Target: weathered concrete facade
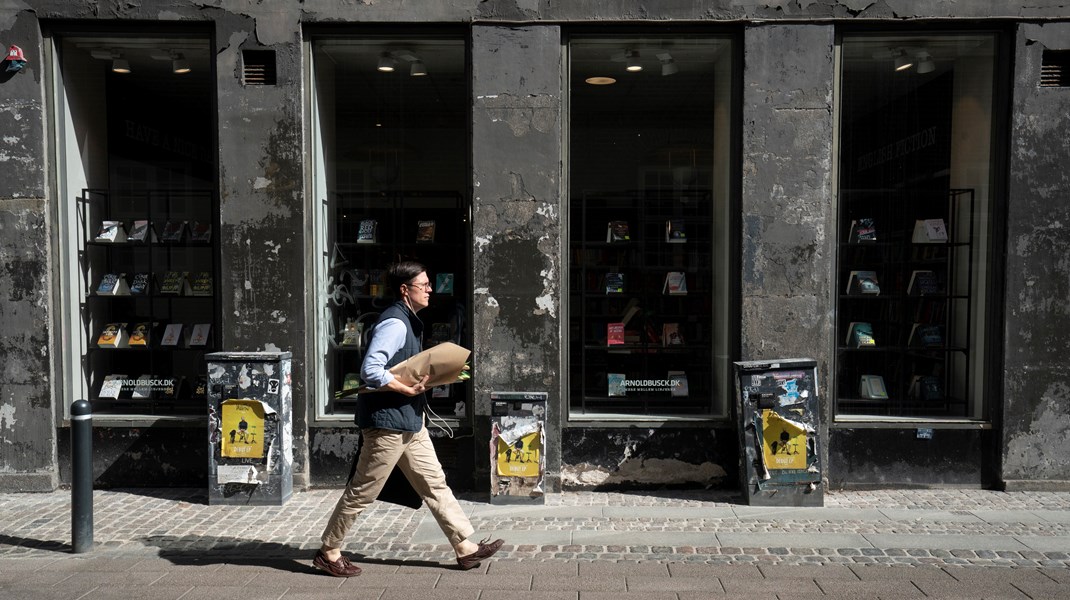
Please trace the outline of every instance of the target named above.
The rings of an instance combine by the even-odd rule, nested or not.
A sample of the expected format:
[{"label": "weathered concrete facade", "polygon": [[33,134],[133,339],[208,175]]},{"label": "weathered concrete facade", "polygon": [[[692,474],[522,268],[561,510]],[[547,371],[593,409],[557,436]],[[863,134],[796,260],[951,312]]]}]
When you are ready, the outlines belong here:
[{"label": "weathered concrete facade", "polygon": [[[132,31],[148,22],[187,31],[200,26],[214,41],[221,232],[222,348],[235,351],[277,349],[293,352],[295,485],[336,485],[344,479],[357,436],[351,427],[313,422],[309,335],[314,329],[309,212],[304,26],[379,26],[402,32],[412,23],[468,27],[471,59],[471,125],[473,336],[481,364],[470,431],[453,441],[442,440],[443,460],[455,485],[482,486],[487,472],[489,394],[496,389],[549,391],[547,468],[551,486],[736,485],[736,425],[725,420],[691,427],[593,427],[567,421],[564,365],[565,171],[567,112],[562,39],[571,25],[706,26],[741,35],[742,55],[738,183],[739,361],[803,355],[816,359],[827,390],[833,368],[836,242],[834,72],[835,36],[840,26],[907,29],[914,24],[1003,28],[1014,33],[1011,136],[1004,145],[1008,177],[1006,258],[997,252],[989,266],[1004,281],[1003,347],[994,350],[1004,373],[1002,393],[994,394],[987,425],[941,430],[933,440],[917,441],[911,428],[862,428],[837,424],[826,431],[828,476],[833,485],[1006,485],[1020,487],[1070,486],[1070,462],[1057,451],[1070,439],[1066,354],[1070,325],[1064,303],[1070,295],[1070,250],[1062,235],[1068,194],[1066,128],[1070,89],[1035,86],[1044,49],[1070,49],[1070,9],[1058,2],[849,2],[643,2],[455,1],[413,4],[390,2],[299,2],[147,0],[139,3],[32,1],[6,3],[0,10],[0,44],[19,44],[30,61],[22,73],[0,74],[0,254],[6,291],[0,297],[3,373],[0,379],[0,490],[48,490],[68,479],[64,383],[55,376],[66,357],[53,350],[61,337],[52,229],[57,225],[51,126],[44,31],[60,22],[103,31]],[[204,485],[203,426],[157,425],[97,427],[94,463],[100,485]],[[240,76],[241,51],[274,50],[279,81],[273,86],[244,86]],[[822,423],[833,422],[826,400]]]}]

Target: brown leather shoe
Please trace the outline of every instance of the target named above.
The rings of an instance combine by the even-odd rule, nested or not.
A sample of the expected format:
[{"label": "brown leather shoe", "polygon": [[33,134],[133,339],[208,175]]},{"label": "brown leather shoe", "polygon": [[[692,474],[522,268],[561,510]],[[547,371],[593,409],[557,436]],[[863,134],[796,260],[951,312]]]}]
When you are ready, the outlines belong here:
[{"label": "brown leather shoe", "polygon": [[333,576],[338,577],[352,577],[360,575],[362,571],[361,568],[353,564],[343,555],[338,559],[334,561],[330,561],[326,556],[322,550],[318,550],[313,560],[313,565],[317,568],[324,571]]},{"label": "brown leather shoe", "polygon": [[505,542],[501,539],[499,539],[489,542],[489,537],[478,543],[478,549],[474,552],[468,555],[456,558],[462,570],[468,570],[477,567],[483,559],[488,558],[497,552]]}]

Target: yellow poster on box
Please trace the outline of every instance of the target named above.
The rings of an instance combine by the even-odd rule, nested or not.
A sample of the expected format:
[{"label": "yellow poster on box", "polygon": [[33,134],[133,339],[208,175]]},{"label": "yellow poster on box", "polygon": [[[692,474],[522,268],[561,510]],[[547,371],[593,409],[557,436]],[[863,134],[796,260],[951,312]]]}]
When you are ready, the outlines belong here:
[{"label": "yellow poster on box", "polygon": [[793,422],[782,417],[773,410],[762,410],[762,426],[763,452],[765,464],[768,469],[806,469],[806,432],[804,428]]},{"label": "yellow poster on box", "polygon": [[262,458],[264,454],[263,438],[264,426],[264,410],[261,402],[248,399],[233,399],[222,402],[222,440],[221,453],[222,457],[245,458]]},{"label": "yellow poster on box", "polygon": [[510,444],[499,437],[497,444],[497,472],[499,476],[526,477],[538,477],[540,473],[541,447],[540,431],[535,431],[517,439],[514,443]]}]

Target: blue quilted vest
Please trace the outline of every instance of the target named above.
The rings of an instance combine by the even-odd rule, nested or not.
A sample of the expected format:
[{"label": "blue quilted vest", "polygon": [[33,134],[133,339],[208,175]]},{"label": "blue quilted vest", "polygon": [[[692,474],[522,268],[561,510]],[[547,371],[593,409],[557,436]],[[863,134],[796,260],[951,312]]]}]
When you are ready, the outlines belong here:
[{"label": "blue quilted vest", "polygon": [[[426,398],[424,394],[411,397],[393,391],[384,391],[358,395],[355,423],[362,428],[381,428],[400,431],[415,432],[420,431],[423,426]],[[382,312],[376,326],[382,321],[393,318],[401,320],[406,326],[406,339],[404,345],[386,364],[387,369],[392,367],[422,351],[423,322],[399,300]]]}]

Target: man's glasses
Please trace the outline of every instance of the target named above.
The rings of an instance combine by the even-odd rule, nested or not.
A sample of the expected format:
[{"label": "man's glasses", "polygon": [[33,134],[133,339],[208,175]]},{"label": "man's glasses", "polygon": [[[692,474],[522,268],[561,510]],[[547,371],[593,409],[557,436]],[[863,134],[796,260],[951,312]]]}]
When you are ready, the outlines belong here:
[{"label": "man's glasses", "polygon": [[418,283],[406,283],[405,285],[409,287],[418,288],[422,289],[425,291],[429,292],[433,291],[433,288],[429,281],[428,282]]}]

